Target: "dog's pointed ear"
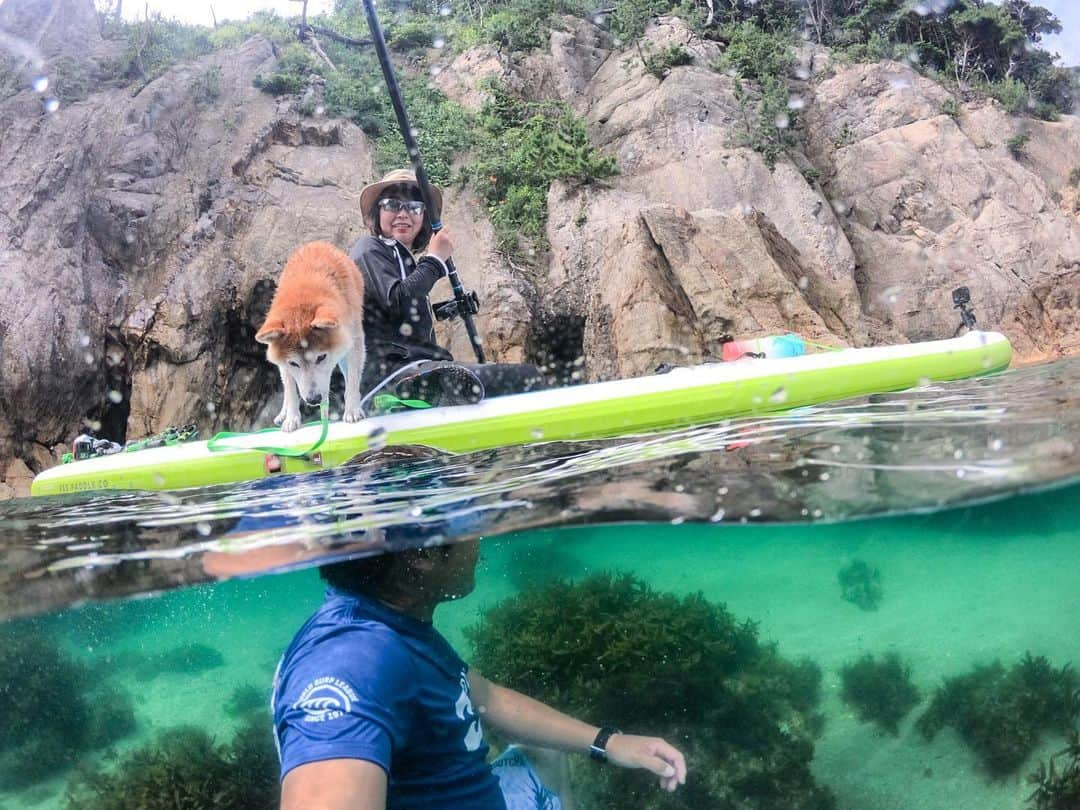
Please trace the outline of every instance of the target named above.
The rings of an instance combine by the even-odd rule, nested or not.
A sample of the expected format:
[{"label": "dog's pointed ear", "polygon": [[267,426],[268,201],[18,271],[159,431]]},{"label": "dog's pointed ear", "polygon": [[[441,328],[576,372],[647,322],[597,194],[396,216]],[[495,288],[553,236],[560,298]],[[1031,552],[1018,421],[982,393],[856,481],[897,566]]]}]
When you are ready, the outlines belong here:
[{"label": "dog's pointed ear", "polygon": [[269,344],[285,335],[284,321],[278,317],[276,319],[268,319],[259,330],[255,337],[257,341],[263,344]]},{"label": "dog's pointed ear", "polygon": [[316,311],[311,324],[312,328],[322,330],[330,330],[337,329],[339,325],[339,317],[336,309],[328,306],[320,306]]}]

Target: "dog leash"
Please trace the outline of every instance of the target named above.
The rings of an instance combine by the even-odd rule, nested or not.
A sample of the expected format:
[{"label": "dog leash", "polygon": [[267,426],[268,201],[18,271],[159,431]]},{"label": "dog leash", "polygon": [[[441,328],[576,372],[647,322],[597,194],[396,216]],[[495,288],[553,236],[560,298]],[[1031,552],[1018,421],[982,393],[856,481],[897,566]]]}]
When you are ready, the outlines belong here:
[{"label": "dog leash", "polygon": [[[302,458],[309,459],[327,439],[329,422],[328,413],[329,402],[325,399],[321,402],[320,410],[321,434],[311,447],[305,450],[278,447],[269,445],[263,446],[239,446],[226,444],[229,439],[279,431],[279,428],[269,428],[249,433],[224,431],[217,434],[208,441],[207,448],[210,452],[219,452],[233,450],[250,450],[290,458]],[[312,421],[309,425],[317,424]]]}]

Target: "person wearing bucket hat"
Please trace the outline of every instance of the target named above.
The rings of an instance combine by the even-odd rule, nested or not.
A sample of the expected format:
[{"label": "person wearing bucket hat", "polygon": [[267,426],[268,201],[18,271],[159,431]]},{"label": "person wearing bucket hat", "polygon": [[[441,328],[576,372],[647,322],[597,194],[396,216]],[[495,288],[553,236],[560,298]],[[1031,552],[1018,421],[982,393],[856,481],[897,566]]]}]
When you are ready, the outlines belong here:
[{"label": "person wearing bucket hat", "polygon": [[[361,384],[363,392],[392,391],[401,399],[421,398],[433,405],[461,404],[482,398],[545,388],[546,384],[537,367],[526,364],[476,364],[455,362],[451,353],[437,343],[434,328],[434,315],[429,297],[436,282],[447,274],[446,263],[453,251],[453,238],[446,226],[434,234],[414,172],[399,168],[362,188],[359,205],[370,233],[357,240],[348,253],[365,277],[364,323],[367,358]],[[431,191],[441,211],[443,202],[441,190],[433,186]]]}]

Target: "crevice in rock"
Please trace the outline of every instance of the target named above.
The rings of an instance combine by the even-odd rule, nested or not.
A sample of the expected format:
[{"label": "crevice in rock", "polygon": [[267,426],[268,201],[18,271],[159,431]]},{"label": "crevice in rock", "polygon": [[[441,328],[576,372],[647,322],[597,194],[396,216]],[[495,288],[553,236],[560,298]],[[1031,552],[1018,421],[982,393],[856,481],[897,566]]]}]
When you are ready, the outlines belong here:
[{"label": "crevice in rock", "polygon": [[535,364],[542,370],[549,384],[558,387],[584,382],[584,339],[587,320],[585,316],[570,312],[537,313],[531,321],[525,341],[524,350],[526,362]]}]

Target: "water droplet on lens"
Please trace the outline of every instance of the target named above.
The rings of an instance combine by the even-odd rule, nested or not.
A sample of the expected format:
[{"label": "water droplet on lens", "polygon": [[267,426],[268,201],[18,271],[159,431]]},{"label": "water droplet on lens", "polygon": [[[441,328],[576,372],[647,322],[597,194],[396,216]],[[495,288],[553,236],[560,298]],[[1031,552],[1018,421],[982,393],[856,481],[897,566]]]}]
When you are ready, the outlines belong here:
[{"label": "water droplet on lens", "polygon": [[956,470],[956,477],[959,478],[963,478],[967,475],[965,469],[961,468]]},{"label": "water droplet on lens", "polygon": [[805,99],[797,95],[791,95],[788,100],[787,105],[790,110],[800,110],[804,108],[806,104]]},{"label": "water droplet on lens", "polygon": [[795,74],[796,78],[804,81],[809,79],[811,77],[811,73],[809,69],[801,66],[795,70]]},{"label": "water droplet on lens", "polygon": [[989,446],[991,450],[997,451],[1001,451],[1004,447],[1004,443],[1002,439],[996,438],[991,441]]},{"label": "water droplet on lens", "polygon": [[430,67],[429,72],[432,77],[437,77],[443,70],[443,66],[435,64]]},{"label": "water droplet on lens", "polygon": [[445,41],[442,37],[438,37],[433,40],[433,47],[436,49],[442,49],[445,45]]},{"label": "water droplet on lens", "polygon": [[49,81],[46,76],[38,76],[32,80],[32,88],[39,93],[43,93],[48,89]]},{"label": "water droplet on lens", "polygon": [[444,17],[448,16],[453,12],[449,6],[442,6],[439,10],[439,14]]},{"label": "water droplet on lens", "polygon": [[108,393],[108,398],[112,403],[117,404],[121,403],[123,400],[123,396],[120,391],[114,390],[110,390]]},{"label": "water droplet on lens", "polygon": [[819,476],[819,480],[823,481],[827,481],[831,478],[830,473],[826,472],[822,472]]},{"label": "water droplet on lens", "polygon": [[59,109],[60,103],[58,99],[51,97],[44,100],[44,108],[47,113],[55,113]]},{"label": "water droplet on lens", "polygon": [[750,517],[760,517],[762,513],[762,509],[754,507],[749,512]]},{"label": "water droplet on lens", "polygon": [[201,521],[196,524],[196,530],[200,535],[205,537],[210,535],[212,530],[210,524],[204,521]]},{"label": "water droplet on lens", "polygon": [[685,522],[686,518],[682,516],[674,517],[670,522],[671,525],[681,525]]},{"label": "water droplet on lens", "polygon": [[535,439],[543,439],[544,435],[544,429],[536,427],[538,428],[534,428],[530,431],[530,435]]},{"label": "water droplet on lens", "polygon": [[205,406],[207,413],[213,415],[216,411],[216,405],[212,402],[207,402]]},{"label": "water droplet on lens", "polygon": [[777,129],[787,129],[790,124],[790,117],[785,113],[780,113],[775,116],[774,123]]},{"label": "water droplet on lens", "polygon": [[725,509],[721,508],[716,511],[710,518],[710,522],[719,522],[723,520],[725,515]]},{"label": "water droplet on lens", "polygon": [[86,334],[82,334],[79,338],[79,345],[83,347],[89,346],[91,342],[90,336]]},{"label": "water droplet on lens", "polygon": [[153,473],[152,479],[156,486],[165,486],[165,477],[159,473]]},{"label": "water droplet on lens", "polygon": [[95,357],[94,357],[93,353],[87,352],[84,356],[84,361],[89,365],[93,365],[95,361]]},{"label": "water droplet on lens", "polygon": [[777,389],[770,395],[769,400],[776,404],[780,404],[786,402],[788,397],[788,394],[785,388],[782,387]]},{"label": "water droplet on lens", "polygon": [[412,517],[418,517],[422,516],[423,512],[422,508],[417,506],[418,507],[412,507],[409,511],[409,515]]},{"label": "water droplet on lens", "polygon": [[821,518],[823,514],[823,513],[821,509],[814,509],[811,515],[815,518]]},{"label": "water droplet on lens", "polygon": [[964,453],[962,449],[956,449],[953,453],[953,459],[959,460],[964,457]]},{"label": "water droplet on lens", "polygon": [[721,496],[728,494],[730,488],[724,486],[717,489],[717,494]]},{"label": "water droplet on lens", "polygon": [[402,323],[399,329],[400,334],[406,337],[412,335],[413,327],[408,323]]}]

